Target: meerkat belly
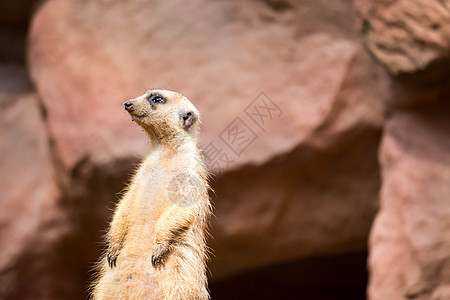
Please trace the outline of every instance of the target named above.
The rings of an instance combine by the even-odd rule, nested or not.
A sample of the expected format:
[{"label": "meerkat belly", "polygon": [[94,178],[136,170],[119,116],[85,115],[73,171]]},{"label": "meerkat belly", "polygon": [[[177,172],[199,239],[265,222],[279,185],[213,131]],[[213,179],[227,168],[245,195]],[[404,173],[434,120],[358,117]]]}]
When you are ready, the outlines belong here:
[{"label": "meerkat belly", "polygon": [[151,256],[151,252],[153,245],[155,233],[155,227],[158,220],[161,216],[172,204],[167,194],[167,186],[169,185],[170,175],[162,170],[153,170],[153,172],[149,172],[138,175],[135,197],[135,204],[133,214],[126,239],[127,243],[123,250],[123,255]]}]

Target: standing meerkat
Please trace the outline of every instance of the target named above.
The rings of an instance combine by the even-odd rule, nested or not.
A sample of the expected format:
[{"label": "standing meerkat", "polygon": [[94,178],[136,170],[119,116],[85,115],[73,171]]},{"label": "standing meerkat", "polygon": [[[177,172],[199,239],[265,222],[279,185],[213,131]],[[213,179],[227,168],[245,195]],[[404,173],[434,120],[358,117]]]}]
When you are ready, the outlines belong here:
[{"label": "standing meerkat", "polygon": [[208,299],[206,268],[207,250],[205,232],[211,209],[208,193],[207,171],[202,160],[199,144],[200,121],[198,111],[187,98],[178,93],[166,90],[150,90],[143,95],[124,103],[125,107],[132,119],[144,129],[151,141],[151,151],[141,164],[125,194],[118,204],[113,217],[107,237],[108,248],[99,266],[99,276],[93,287],[93,299]]}]

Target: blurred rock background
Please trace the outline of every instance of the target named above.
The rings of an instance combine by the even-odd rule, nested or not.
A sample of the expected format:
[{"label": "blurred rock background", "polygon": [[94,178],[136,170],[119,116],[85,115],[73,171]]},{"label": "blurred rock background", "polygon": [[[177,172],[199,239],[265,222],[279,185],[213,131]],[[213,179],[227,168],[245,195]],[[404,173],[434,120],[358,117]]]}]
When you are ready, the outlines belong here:
[{"label": "blurred rock background", "polygon": [[[450,299],[450,65],[450,0],[321,0],[163,1],[147,0],[125,1],[2,0],[0,10],[0,299],[86,299],[92,267],[103,249],[101,242],[115,205],[133,169],[149,149],[144,135],[123,110],[121,104],[151,88],[166,88],[182,92],[200,109],[203,121],[202,143],[208,165],[215,175],[212,196],[215,208],[211,226],[210,288],[214,299]],[[245,135],[233,138],[232,129],[244,129]]]}]

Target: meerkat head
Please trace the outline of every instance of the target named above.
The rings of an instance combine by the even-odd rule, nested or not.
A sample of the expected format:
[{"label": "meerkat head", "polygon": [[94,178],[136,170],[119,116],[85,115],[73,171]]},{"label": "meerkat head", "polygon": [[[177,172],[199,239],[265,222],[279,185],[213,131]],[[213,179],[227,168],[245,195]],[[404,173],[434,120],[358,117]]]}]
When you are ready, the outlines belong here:
[{"label": "meerkat head", "polygon": [[129,100],[124,103],[125,108],[128,112],[133,120],[138,124],[153,138],[167,140],[183,137],[187,135],[198,138],[200,118],[199,113],[192,103],[188,99],[182,95],[173,91],[153,89],[149,90],[139,97]]}]

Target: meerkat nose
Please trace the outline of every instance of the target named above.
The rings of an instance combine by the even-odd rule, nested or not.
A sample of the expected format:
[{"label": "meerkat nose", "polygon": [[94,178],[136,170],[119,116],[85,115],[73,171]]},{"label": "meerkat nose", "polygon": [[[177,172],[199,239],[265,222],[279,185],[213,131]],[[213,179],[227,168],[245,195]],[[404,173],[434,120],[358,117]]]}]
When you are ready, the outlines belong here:
[{"label": "meerkat nose", "polygon": [[125,109],[126,110],[128,111],[132,108],[133,104],[133,103],[129,101],[127,101],[124,103]]}]

